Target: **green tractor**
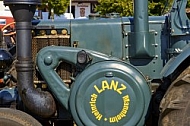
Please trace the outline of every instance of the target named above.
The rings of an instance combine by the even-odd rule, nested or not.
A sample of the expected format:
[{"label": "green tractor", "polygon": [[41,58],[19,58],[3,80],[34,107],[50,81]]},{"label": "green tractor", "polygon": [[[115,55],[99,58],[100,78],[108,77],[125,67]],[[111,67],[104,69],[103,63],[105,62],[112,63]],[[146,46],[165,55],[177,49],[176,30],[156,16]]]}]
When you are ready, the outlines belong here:
[{"label": "green tractor", "polygon": [[67,126],[71,126],[75,125],[82,126],[157,126],[185,126],[190,125],[189,115],[190,109],[189,101],[190,95],[190,21],[185,11],[187,0],[174,0],[170,11],[167,15],[159,16],[148,16],[148,0],[134,0],[134,17],[127,17],[113,16],[106,18],[102,18],[96,15],[91,15],[89,19],[51,20],[32,20],[37,5],[41,4],[40,0],[4,0],[4,4],[10,8],[16,23],[16,56],[9,72],[5,72],[4,79],[8,82],[7,80],[14,81],[14,85],[6,85],[1,88],[0,95],[1,100],[0,117],[0,124],[7,125],[30,125],[58,126],[62,125]]}]

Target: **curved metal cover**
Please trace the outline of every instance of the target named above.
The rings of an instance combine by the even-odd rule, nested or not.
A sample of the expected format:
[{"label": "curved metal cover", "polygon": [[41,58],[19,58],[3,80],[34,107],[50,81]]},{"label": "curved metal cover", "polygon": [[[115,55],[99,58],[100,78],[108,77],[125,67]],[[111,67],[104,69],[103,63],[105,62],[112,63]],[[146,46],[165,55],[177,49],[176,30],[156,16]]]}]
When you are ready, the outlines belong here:
[{"label": "curved metal cover", "polygon": [[83,72],[79,76],[76,80],[71,92],[70,103],[71,111],[74,118],[78,125],[95,126],[103,125],[106,126],[122,126],[143,125],[145,117],[151,96],[149,87],[146,82],[143,76],[136,69],[129,65],[122,62],[114,61],[103,61],[105,62],[100,62],[93,65],[88,68]]},{"label": "curved metal cover", "polygon": [[171,58],[164,67],[161,72],[161,74],[163,77],[167,77],[175,71],[173,70],[176,70],[178,66],[180,66],[181,63],[190,56],[190,50],[189,52],[190,46],[190,44],[188,44],[185,48],[182,53],[181,53],[176,57]]}]

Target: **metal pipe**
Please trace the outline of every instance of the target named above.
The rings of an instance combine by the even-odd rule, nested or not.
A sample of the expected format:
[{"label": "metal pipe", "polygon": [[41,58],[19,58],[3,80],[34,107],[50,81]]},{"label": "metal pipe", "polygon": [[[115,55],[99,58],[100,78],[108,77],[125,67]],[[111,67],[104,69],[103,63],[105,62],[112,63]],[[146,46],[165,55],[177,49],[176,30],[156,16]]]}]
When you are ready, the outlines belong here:
[{"label": "metal pipe", "polygon": [[131,58],[141,59],[144,58],[153,58],[155,55],[155,48],[153,45],[155,41],[154,40],[154,34],[149,31],[148,13],[148,0],[134,0],[134,22],[133,31],[130,35],[129,33],[129,41],[130,45],[129,52]]},{"label": "metal pipe", "polygon": [[148,17],[148,0],[142,0],[144,1],[140,0],[134,0],[134,32],[149,32]]},{"label": "metal pipe", "polygon": [[32,43],[31,30],[32,26],[31,21],[33,17],[34,13],[36,9],[36,5],[40,3],[40,0],[4,0],[4,4],[9,6],[10,9],[16,22],[16,34],[17,32],[16,39],[16,45],[17,49],[16,53],[17,57],[16,67],[17,73],[18,90],[22,100],[25,106],[33,113],[41,117],[45,118],[50,117],[54,114],[55,114],[56,108],[55,102],[52,96],[49,92],[45,92],[34,88],[33,79],[33,72],[34,66],[33,68],[32,53]]}]

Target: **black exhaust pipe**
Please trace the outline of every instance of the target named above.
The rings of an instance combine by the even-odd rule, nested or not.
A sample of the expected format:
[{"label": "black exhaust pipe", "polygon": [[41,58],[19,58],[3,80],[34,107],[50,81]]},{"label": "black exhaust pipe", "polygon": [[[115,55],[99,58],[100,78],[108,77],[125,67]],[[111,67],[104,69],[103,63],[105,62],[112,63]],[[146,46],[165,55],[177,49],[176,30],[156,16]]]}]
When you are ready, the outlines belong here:
[{"label": "black exhaust pipe", "polygon": [[56,108],[55,102],[52,96],[49,92],[40,91],[34,88],[33,79],[33,70],[34,68],[32,58],[32,41],[31,30],[32,26],[31,21],[34,15],[36,8],[36,6],[40,4],[42,2],[39,0],[4,0],[4,5],[9,6],[9,7],[16,22],[16,46],[17,50],[16,51],[17,59],[16,66],[17,74],[18,90],[22,100],[25,106],[32,112],[37,115],[41,117],[46,118],[50,117],[55,114]]}]

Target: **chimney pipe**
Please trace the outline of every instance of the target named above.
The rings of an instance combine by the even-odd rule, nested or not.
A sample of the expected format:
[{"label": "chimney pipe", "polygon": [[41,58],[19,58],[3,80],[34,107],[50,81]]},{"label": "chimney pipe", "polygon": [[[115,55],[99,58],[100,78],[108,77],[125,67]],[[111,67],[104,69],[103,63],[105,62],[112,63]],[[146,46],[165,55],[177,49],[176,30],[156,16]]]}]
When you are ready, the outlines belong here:
[{"label": "chimney pipe", "polygon": [[129,54],[131,58],[138,59],[151,58],[155,57],[155,47],[153,46],[155,42],[154,33],[153,31],[149,31],[148,7],[148,0],[134,0],[134,27],[133,32],[129,34],[129,42],[131,46],[130,46],[129,50]]},{"label": "chimney pipe", "polygon": [[140,0],[134,0],[134,32],[149,32],[148,17],[148,0],[142,0],[144,1]]},{"label": "chimney pipe", "polygon": [[45,118],[51,117],[55,112],[56,111],[56,107],[55,102],[52,96],[49,92],[40,91],[35,89],[34,87],[33,80],[33,71],[32,50],[32,41],[31,30],[32,26],[31,22],[36,9],[36,6],[40,4],[42,2],[39,0],[4,0],[4,4],[8,6],[9,6],[16,23],[16,43],[17,51],[16,49],[17,60],[16,64],[17,76],[18,91],[24,104],[30,111],[39,116]]}]

